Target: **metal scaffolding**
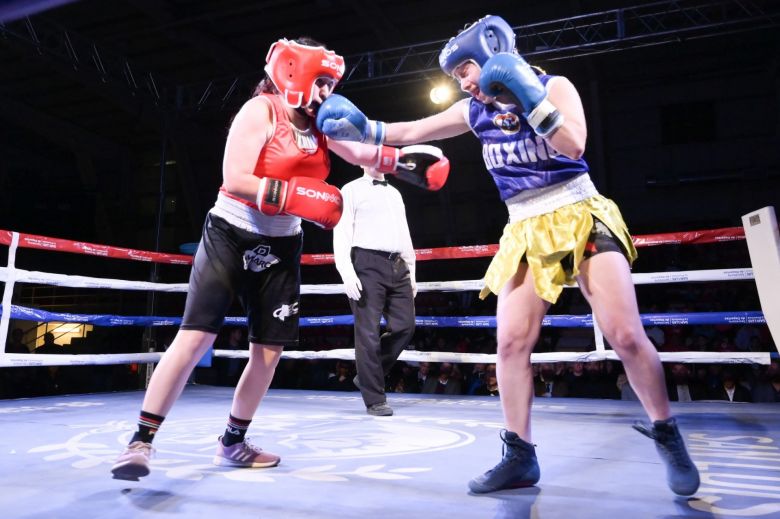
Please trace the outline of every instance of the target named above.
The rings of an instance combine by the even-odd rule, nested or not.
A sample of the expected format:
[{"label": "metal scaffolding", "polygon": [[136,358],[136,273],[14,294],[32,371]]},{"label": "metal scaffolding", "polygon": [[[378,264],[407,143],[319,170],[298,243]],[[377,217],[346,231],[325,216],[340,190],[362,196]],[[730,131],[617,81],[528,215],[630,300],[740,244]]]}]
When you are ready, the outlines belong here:
[{"label": "metal scaffolding", "polygon": [[[514,27],[517,49],[523,56],[534,57],[536,62],[566,59],[688,39],[717,36],[733,32],[768,28],[780,26],[780,5],[768,10],[756,2],[736,0],[690,1],[676,0],[659,2]],[[350,56],[347,62],[350,66],[344,80],[351,85],[397,79],[424,73],[438,72],[438,55],[446,40],[430,42]]]},{"label": "metal scaffolding", "polygon": [[[515,27],[518,51],[540,63],[617,51],[690,39],[719,36],[737,32],[776,28],[780,25],[780,2],[754,0],[668,0]],[[257,73],[213,79],[205,83],[172,86],[165,89],[159,88],[154,74],[131,65],[129,60],[101,49],[94,43],[50,22],[36,19],[35,24],[28,18],[23,22],[0,25],[0,41],[20,46],[48,58],[57,66],[65,66],[82,81],[93,87],[112,87],[114,95],[118,92],[165,111],[195,111],[220,109],[244,99],[257,80]],[[438,54],[446,39],[362,53],[346,57],[347,69],[342,84],[345,91],[385,84],[418,80],[438,72]]]},{"label": "metal scaffolding", "polygon": [[[778,2],[759,2],[747,0],[673,0],[658,2],[515,27],[517,48],[522,55],[532,57],[539,63],[605,53],[690,39],[719,36],[736,32],[780,27],[780,6]],[[342,82],[342,90],[346,91],[372,87],[376,85],[420,80],[439,72],[438,55],[446,40],[428,42],[352,55],[345,58],[348,67]],[[191,108],[202,109],[215,103],[223,106],[237,90],[246,91],[257,78],[253,76],[211,81],[199,90],[202,94]],[[194,85],[186,88],[198,88]]]}]

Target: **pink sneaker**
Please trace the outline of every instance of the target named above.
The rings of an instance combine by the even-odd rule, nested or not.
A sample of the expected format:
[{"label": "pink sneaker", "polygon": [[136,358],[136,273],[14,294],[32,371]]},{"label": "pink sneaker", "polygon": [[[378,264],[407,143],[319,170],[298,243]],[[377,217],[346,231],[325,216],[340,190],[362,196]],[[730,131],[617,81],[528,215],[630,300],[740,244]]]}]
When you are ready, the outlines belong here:
[{"label": "pink sneaker", "polygon": [[280,457],[264,451],[260,448],[251,444],[247,440],[227,447],[223,445],[221,435],[218,441],[217,451],[213,461],[214,465],[224,466],[254,468],[274,467],[280,463]]},{"label": "pink sneaker", "polygon": [[154,452],[154,449],[151,444],[140,441],[136,441],[129,444],[120,456],[116,460],[111,470],[113,474],[114,479],[118,479],[136,481],[141,477],[147,476],[150,472],[150,460]]}]

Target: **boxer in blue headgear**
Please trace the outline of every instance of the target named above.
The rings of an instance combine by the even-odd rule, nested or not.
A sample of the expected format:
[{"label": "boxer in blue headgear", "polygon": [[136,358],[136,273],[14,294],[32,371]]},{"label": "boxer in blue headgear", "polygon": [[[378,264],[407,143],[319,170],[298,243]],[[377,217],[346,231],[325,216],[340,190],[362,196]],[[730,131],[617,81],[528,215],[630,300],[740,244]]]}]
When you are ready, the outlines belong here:
[{"label": "boxer in blue headgear", "polygon": [[484,161],[510,214],[498,251],[486,273],[481,297],[497,293],[497,377],[507,429],[500,434],[506,448],[502,460],[492,469],[468,482],[471,492],[478,493],[535,485],[541,476],[531,435],[530,414],[533,392],[530,356],[539,336],[543,317],[559,296],[564,285],[577,283],[589,304],[605,338],[623,362],[629,380],[653,423],[634,425],[642,433],[655,440],[658,451],[666,465],[668,486],[679,495],[692,495],[699,487],[699,476],[671,413],[662,368],[656,349],[644,333],[629,267],[637,254],[619,210],[613,202],[599,194],[590,179],[584,153],[587,133],[585,116],[579,94],[570,80],[532,68],[515,50],[512,28],[498,16],[485,16],[447,42],[440,55],[440,66],[471,98],[459,100],[442,112],[414,122],[388,123],[370,120],[343,96],[330,95],[319,108],[316,125],[330,138],[402,145],[448,138],[472,131],[481,142]]},{"label": "boxer in blue headgear", "polygon": [[472,61],[481,68],[488,59],[501,52],[515,53],[515,34],[513,30],[505,20],[499,16],[488,15],[467,27],[456,36],[450,39],[441,52],[439,58],[440,67],[446,74],[451,76],[456,67],[466,61]]}]

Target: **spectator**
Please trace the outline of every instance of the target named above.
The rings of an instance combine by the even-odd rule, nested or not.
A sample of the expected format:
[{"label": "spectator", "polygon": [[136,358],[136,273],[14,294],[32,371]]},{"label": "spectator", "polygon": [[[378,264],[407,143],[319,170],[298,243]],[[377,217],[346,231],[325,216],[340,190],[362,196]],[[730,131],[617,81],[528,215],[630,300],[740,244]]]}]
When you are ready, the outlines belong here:
[{"label": "spectator", "polygon": [[470,395],[478,394],[475,392],[485,385],[486,364],[482,363],[477,363],[473,365],[471,374],[467,377],[466,384],[466,393]]},{"label": "spectator", "polygon": [[357,389],[354,384],[352,379],[354,375],[351,363],[337,359],[335,366],[334,372],[330,373],[325,386],[327,390],[336,391],[354,391]]},{"label": "spectator", "polygon": [[731,369],[724,369],[721,373],[721,382],[719,387],[715,389],[711,395],[711,399],[718,400],[723,400],[733,402],[751,402],[751,396],[750,391],[739,383],[735,374]]},{"label": "spectator", "polygon": [[763,403],[770,402],[780,402],[780,362],[774,360],[766,369],[758,383],[754,387],[752,393],[753,402],[759,402]]},{"label": "spectator", "polygon": [[459,335],[455,345],[455,352],[462,353],[468,353],[470,350],[471,342],[468,337],[463,335]]},{"label": "spectator", "polygon": [[734,345],[737,351],[757,351],[751,349],[753,339],[757,339],[761,336],[758,328],[751,324],[747,324],[740,327],[736,333],[734,339]]},{"label": "spectator", "polygon": [[[36,379],[39,387],[39,391],[43,394],[59,394],[62,390],[62,371],[59,366],[48,366],[37,368]],[[32,351],[36,354],[65,354],[64,348],[55,342],[55,338],[52,332],[46,332],[43,337],[44,343]]]},{"label": "spectator", "polygon": [[706,373],[704,381],[708,391],[709,396],[718,389],[721,385],[721,376],[723,369],[723,364],[707,364],[706,367]]},{"label": "spectator", "polygon": [[414,393],[421,393],[428,379],[431,378],[430,373],[430,362],[420,362],[415,377],[409,380],[405,385],[407,392]]},{"label": "spectator", "polygon": [[667,389],[670,401],[686,402],[706,399],[707,395],[707,389],[703,384],[693,379],[691,372],[687,365],[680,363],[676,363],[671,366],[667,380]]},{"label": "spectator", "polygon": [[55,340],[54,334],[50,332],[46,332],[43,336],[43,344],[35,349],[33,353],[42,354],[59,354],[66,353],[62,346],[56,343]]},{"label": "spectator", "polygon": [[709,346],[709,339],[705,335],[701,334],[697,334],[693,337],[690,349],[693,351],[709,351],[710,347]]},{"label": "spectator", "polygon": [[534,392],[536,397],[565,397],[569,396],[568,385],[564,378],[565,365],[560,363],[556,364],[550,363],[542,363],[539,370],[539,374],[534,378]]},{"label": "spectator", "polygon": [[476,395],[491,396],[499,396],[499,391],[497,379],[495,369],[495,365],[490,365],[494,368],[491,370],[486,370],[485,379],[485,383],[481,386],[477,388],[474,394]]},{"label": "spectator", "polygon": [[577,398],[585,398],[587,389],[587,376],[586,376],[583,362],[573,362],[570,371],[565,376],[570,397]]},{"label": "spectator", "polygon": [[428,377],[422,389],[422,393],[431,394],[441,394],[454,395],[461,394],[461,383],[458,377],[454,376],[454,368],[452,363],[444,362],[439,365],[438,377]]},{"label": "spectator", "polygon": [[7,344],[5,349],[6,353],[30,353],[29,348],[24,344],[23,340],[24,332],[19,328],[14,328],[11,332],[10,336],[10,340]]},{"label": "spectator", "polygon": [[732,352],[736,351],[736,347],[733,342],[729,340],[728,336],[724,335],[716,341],[715,346],[716,344],[715,351],[720,352]]},{"label": "spectator", "polygon": [[406,393],[406,383],[404,378],[398,378],[395,382],[390,388],[390,392],[397,393]]},{"label": "spectator", "polygon": [[586,375],[582,389],[582,397],[587,398],[610,398],[612,394],[614,385],[609,382],[604,373],[604,365],[603,360],[585,363],[585,371]]}]

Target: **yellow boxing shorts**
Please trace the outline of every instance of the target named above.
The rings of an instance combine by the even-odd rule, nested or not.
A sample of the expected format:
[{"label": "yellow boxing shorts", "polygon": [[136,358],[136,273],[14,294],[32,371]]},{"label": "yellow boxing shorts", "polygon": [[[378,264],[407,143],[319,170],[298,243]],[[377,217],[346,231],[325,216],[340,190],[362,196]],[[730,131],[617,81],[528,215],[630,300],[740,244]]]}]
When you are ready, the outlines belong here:
[{"label": "yellow boxing shorts", "polygon": [[525,219],[505,226],[499,245],[499,249],[484,276],[485,285],[479,295],[482,300],[490,293],[499,294],[504,285],[517,271],[520,262],[525,258],[533,275],[535,292],[543,299],[551,303],[556,303],[564,285],[574,285],[594,223],[594,217],[604,223],[620,244],[630,264],[638,257],[626,225],[616,204],[605,196],[597,195],[579,202],[564,206],[552,212]]}]

